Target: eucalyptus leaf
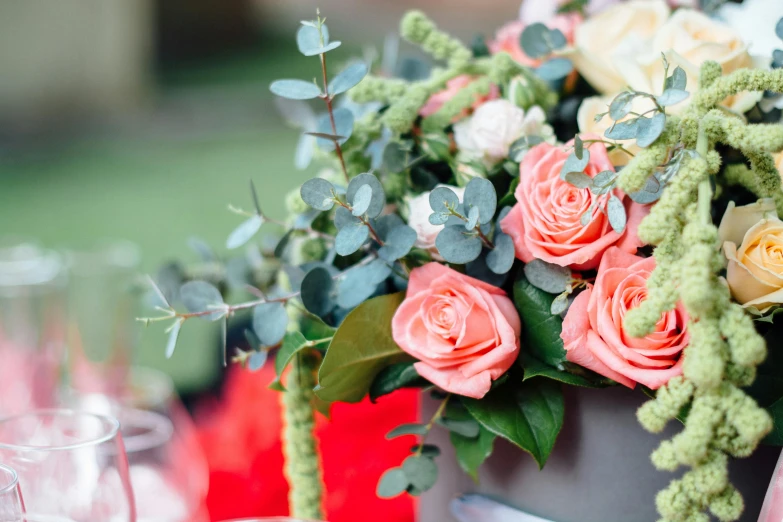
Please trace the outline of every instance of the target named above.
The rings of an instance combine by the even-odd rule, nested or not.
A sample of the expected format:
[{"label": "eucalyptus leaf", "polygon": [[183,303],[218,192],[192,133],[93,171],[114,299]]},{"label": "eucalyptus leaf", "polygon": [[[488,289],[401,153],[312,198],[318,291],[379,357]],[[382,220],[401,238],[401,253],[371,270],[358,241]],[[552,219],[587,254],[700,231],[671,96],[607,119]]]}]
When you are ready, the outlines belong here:
[{"label": "eucalyptus leaf", "polygon": [[380,238],[385,241],[389,238],[391,231],[405,224],[401,217],[396,214],[385,214],[373,220],[373,225]]},{"label": "eucalyptus leaf", "polygon": [[350,65],[344,69],[330,81],[328,90],[330,95],[334,96],[334,95],[342,93],[357,85],[366,75],[368,71],[367,66],[361,62],[357,62]]},{"label": "eucalyptus leaf", "polygon": [[577,158],[576,154],[573,152],[568,156],[561,169],[560,174],[561,179],[565,180],[567,174],[572,172],[583,173],[590,160],[590,150],[583,150],[582,159]]},{"label": "eucalyptus leaf", "polygon": [[258,231],[263,223],[263,218],[259,215],[254,215],[242,223],[231,232],[226,242],[226,248],[233,249],[240,247],[249,241]]},{"label": "eucalyptus leaf", "polygon": [[313,99],[321,96],[321,91],[318,86],[311,82],[295,79],[275,80],[270,86],[270,91],[277,95],[288,99],[297,100],[302,100]]},{"label": "eucalyptus leaf", "polygon": [[441,417],[437,422],[452,432],[458,433],[460,435],[467,438],[474,438],[478,437],[480,430],[480,426],[478,422],[471,417],[463,418],[457,418]]},{"label": "eucalyptus leaf", "polygon": [[274,252],[274,256],[278,259],[282,259],[285,253],[285,251],[289,243],[290,239],[293,234],[294,230],[288,230],[280,239],[275,247]]},{"label": "eucalyptus leaf", "polygon": [[332,339],[319,371],[319,385],[314,392],[322,399],[328,401],[358,402],[367,394],[374,379],[382,369],[392,364],[409,361],[411,357],[400,349],[393,339],[391,333],[392,318],[405,297],[403,292],[369,299],[350,312],[346,317]]},{"label": "eucalyptus leaf", "polygon": [[512,268],[515,257],[515,250],[512,238],[508,235],[499,231],[494,238],[494,248],[486,255],[486,264],[491,271],[497,274],[505,274]]},{"label": "eucalyptus leaf", "polygon": [[616,172],[609,170],[598,172],[592,180],[592,185],[590,188],[593,193],[597,195],[604,195],[613,189],[615,179],[617,175]]},{"label": "eucalyptus leaf", "polygon": [[579,135],[574,136],[574,153],[577,159],[581,160],[583,156],[584,149],[584,145],[583,141]]},{"label": "eucalyptus leaf", "polygon": [[627,219],[625,208],[622,202],[614,195],[612,195],[607,202],[607,213],[610,224],[615,232],[621,235],[625,230]]},{"label": "eucalyptus leaf", "polygon": [[665,90],[672,89],[685,91],[687,83],[687,76],[684,70],[679,66],[677,66],[671,75],[666,79],[665,84]]},{"label": "eucalyptus leaf", "polygon": [[377,286],[391,274],[391,269],[383,260],[377,259],[365,265],[354,267],[346,271],[339,280],[337,296],[337,304],[343,308],[352,308],[360,304],[375,293]]},{"label": "eucalyptus leaf", "polygon": [[226,313],[226,307],[221,294],[219,290],[213,285],[204,281],[191,281],[186,283],[180,288],[179,293],[180,300],[190,313],[201,313],[210,310],[215,310],[210,313],[197,316],[203,319],[213,321],[223,317]]},{"label": "eucalyptus leaf", "polygon": [[684,90],[672,88],[668,88],[660,95],[656,96],[656,100],[659,105],[663,107],[674,105],[683,101],[690,96],[688,92]]},{"label": "eucalyptus leaf", "polygon": [[190,236],[187,241],[189,247],[195,252],[196,252],[203,261],[209,263],[214,262],[218,259],[213,249],[202,239],[194,236]]},{"label": "eucalyptus leaf", "polygon": [[480,215],[479,207],[470,207],[467,218],[469,219],[465,223],[465,229],[469,231],[473,230],[478,224],[479,219]]},{"label": "eucalyptus leaf", "polygon": [[165,354],[166,359],[170,359],[173,355],[175,350],[182,324],[181,320],[177,319],[173,324],[170,329],[168,334],[168,338],[166,347]]},{"label": "eucalyptus leaf", "polygon": [[[302,25],[297,32],[296,39],[298,48],[301,53],[308,56],[310,52],[321,47],[321,34],[315,25]],[[328,30],[323,34],[325,42],[328,42]]]},{"label": "eucalyptus leaf", "polygon": [[333,284],[332,276],[326,268],[320,267],[316,267],[307,273],[301,283],[301,292],[300,297],[304,306],[308,311],[317,316],[322,317],[326,315],[334,308],[335,304],[331,295]]},{"label": "eucalyptus leaf", "polygon": [[353,197],[352,208],[352,214],[357,217],[363,215],[368,209],[371,203],[372,195],[372,188],[368,185],[362,185],[356,192]]},{"label": "eucalyptus leaf", "polygon": [[550,308],[550,313],[553,315],[560,315],[568,309],[569,303],[569,295],[567,292],[563,292],[556,297],[552,304]]},{"label": "eucalyptus leaf", "polygon": [[610,104],[609,109],[609,114],[611,119],[616,121],[621,119],[631,112],[633,102],[635,97],[635,93],[627,91],[624,91],[617,95]]},{"label": "eucalyptus leaf", "polygon": [[424,435],[428,433],[428,429],[425,424],[417,423],[409,423],[398,426],[386,434],[385,438],[389,440],[405,435]]},{"label": "eucalyptus leaf", "polygon": [[304,183],[300,190],[300,194],[303,201],[316,210],[325,211],[332,209],[335,203],[335,187],[328,181],[321,178],[312,178]]},{"label": "eucalyptus leaf", "polygon": [[547,379],[535,379],[512,386],[508,384],[492,390],[481,400],[463,398],[463,402],[470,413],[485,429],[510,441],[533,456],[540,468],[544,466],[552,450],[563,423],[564,413],[564,401],[560,384]]},{"label": "eucalyptus leaf", "polygon": [[347,225],[361,225],[361,220],[357,217],[352,214],[350,210],[342,206],[341,206],[336,209],[334,216],[334,223],[338,231]]},{"label": "eucalyptus leaf", "polygon": [[521,162],[525,154],[533,147],[545,141],[539,136],[533,135],[531,136],[526,136],[518,139],[512,143],[509,149],[509,158],[518,163]]},{"label": "eucalyptus leaf", "polygon": [[567,267],[561,266],[538,259],[534,259],[524,266],[524,273],[529,283],[546,292],[554,294],[558,294],[564,291],[567,287],[571,278],[571,270]]},{"label": "eucalyptus leaf", "polygon": [[338,255],[347,256],[354,253],[365,243],[369,236],[369,228],[363,223],[353,223],[344,226],[339,230],[335,238],[335,249]]},{"label": "eucalyptus leaf", "polygon": [[656,174],[648,179],[643,190],[637,192],[629,193],[629,197],[635,202],[641,204],[648,204],[657,201],[661,196],[666,185],[659,180],[659,174]]},{"label": "eucalyptus leaf", "polygon": [[374,402],[380,397],[402,388],[418,383],[424,382],[416,370],[413,362],[404,362],[390,365],[382,370],[373,381],[369,391],[370,399]]},{"label": "eucalyptus leaf", "polygon": [[550,29],[544,24],[538,22],[527,25],[520,35],[520,45],[525,54],[529,57],[534,59],[543,57],[551,53],[553,49],[549,42]]},{"label": "eucalyptus leaf", "polygon": [[264,350],[252,352],[247,360],[247,368],[252,372],[262,369],[266,362],[268,358],[268,351]]},{"label": "eucalyptus leaf", "polygon": [[438,469],[436,464],[432,458],[425,456],[421,456],[411,455],[403,461],[402,468],[406,477],[412,486],[421,491],[426,491],[433,487],[437,480],[438,474]]},{"label": "eucalyptus leaf", "polygon": [[466,233],[463,226],[459,225],[448,225],[436,236],[436,247],[443,258],[450,263],[459,264],[464,264],[474,260],[481,254],[482,247],[482,243],[480,239],[474,235],[470,235]]},{"label": "eucalyptus leaf", "polygon": [[497,194],[493,184],[489,180],[481,178],[473,178],[468,183],[465,189],[463,201],[465,208],[469,212],[471,208],[475,207],[479,209],[479,223],[484,224],[491,222],[494,217],[497,205]]},{"label": "eucalyptus leaf", "polygon": [[349,201],[353,201],[359,189],[364,186],[368,186],[371,190],[371,199],[366,212],[369,217],[373,218],[379,216],[386,204],[386,199],[385,192],[382,185],[376,176],[371,173],[363,173],[352,178],[346,190],[346,197]]},{"label": "eucalyptus leaf", "polygon": [[[316,135],[316,141],[319,147],[327,152],[335,149],[334,140],[325,136],[336,136],[336,140],[341,144],[348,140],[353,132],[354,118],[353,113],[349,108],[342,107],[333,111],[333,115],[336,129],[332,129],[331,120],[328,113],[321,114],[318,118],[317,123],[317,133],[310,133]],[[322,136],[318,137],[319,132]]]},{"label": "eucalyptus leaf", "polygon": [[429,215],[428,219],[429,223],[436,226],[443,225],[450,220],[451,215],[445,213],[437,212]]},{"label": "eucalyptus leaf", "polygon": [[420,451],[422,456],[433,458],[441,455],[441,451],[437,446],[430,444],[425,444],[421,445],[417,444],[412,447],[411,450],[412,452],[416,452]]},{"label": "eucalyptus leaf", "polygon": [[392,498],[397,496],[406,491],[410,484],[408,479],[402,468],[397,467],[387,470],[381,477],[376,492],[379,498]]},{"label": "eucalyptus leaf", "polygon": [[565,181],[574,186],[581,189],[592,188],[593,182],[593,178],[587,175],[582,172],[568,172],[565,177]]},{"label": "eucalyptus leaf", "polygon": [[315,138],[304,133],[300,135],[300,136],[297,142],[294,159],[294,164],[295,168],[302,170],[306,169],[311,163],[315,149]]},{"label": "eucalyptus leaf", "polygon": [[406,256],[413,247],[417,239],[416,231],[408,225],[400,225],[391,230],[384,241],[384,245],[379,249],[378,254],[381,259],[391,262]]},{"label": "eucalyptus leaf", "polygon": [[779,38],[783,40],[783,18],[781,18],[777,23],[775,28],[775,32],[778,37]]},{"label": "eucalyptus leaf", "polygon": [[281,381],[283,372],[298,352],[308,347],[309,345],[307,340],[301,332],[296,331],[286,333],[281,346],[275,358],[275,369],[276,377],[269,387],[282,392],[284,388]]},{"label": "eucalyptus leaf", "polygon": [[266,346],[273,346],[279,343],[285,334],[288,326],[288,315],[282,302],[268,302],[257,305],[253,311],[253,329],[262,344]]},{"label": "eucalyptus leaf", "polygon": [[647,118],[643,117],[637,118],[638,124],[636,138],[636,142],[639,147],[645,148],[654,143],[665,129],[666,118],[665,114],[660,112],[651,118]]},{"label": "eucalyptus leaf", "polygon": [[604,134],[606,138],[617,140],[623,140],[636,138],[639,131],[639,122],[641,118],[635,118],[633,119],[621,122],[616,122],[613,126],[606,130]]},{"label": "eucalyptus leaf", "polygon": [[514,302],[523,324],[522,344],[526,351],[548,365],[557,367],[566,361],[566,353],[563,342],[560,336],[562,331],[562,320],[559,316],[551,314],[551,306],[556,296],[534,287],[521,272],[514,284],[513,291]]},{"label": "eucalyptus leaf", "polygon": [[573,70],[573,64],[569,59],[561,57],[556,57],[544,62],[538,67],[535,70],[536,75],[544,80],[551,81],[559,80],[569,75]]}]

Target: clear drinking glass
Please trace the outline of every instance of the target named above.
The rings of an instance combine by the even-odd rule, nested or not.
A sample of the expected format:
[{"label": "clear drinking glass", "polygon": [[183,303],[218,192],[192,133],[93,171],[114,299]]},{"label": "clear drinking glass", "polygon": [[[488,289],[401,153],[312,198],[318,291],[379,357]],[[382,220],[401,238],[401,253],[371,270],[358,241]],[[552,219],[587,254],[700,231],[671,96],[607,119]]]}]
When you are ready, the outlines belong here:
[{"label": "clear drinking glass", "polygon": [[0,460],[13,467],[18,475],[20,487],[24,490],[27,522],[136,522],[135,506],[126,455],[118,421],[114,418],[72,410],[40,410],[0,420]]},{"label": "clear drinking glass", "polygon": [[24,517],[24,506],[16,472],[10,467],[0,464],[0,522],[25,522]]},{"label": "clear drinking glass", "polygon": [[121,240],[97,242],[86,248],[68,250],[65,255],[69,278],[67,296],[69,384],[78,393],[98,393],[113,397],[120,397],[126,391],[128,371],[140,327],[136,320],[137,312],[138,294],[135,290],[140,254],[138,246],[132,242]]},{"label": "clear drinking glass", "polygon": [[0,416],[14,414],[33,409],[52,407],[56,405],[63,358],[65,277],[61,257],[53,251],[42,249],[35,242],[16,239],[0,239]]}]

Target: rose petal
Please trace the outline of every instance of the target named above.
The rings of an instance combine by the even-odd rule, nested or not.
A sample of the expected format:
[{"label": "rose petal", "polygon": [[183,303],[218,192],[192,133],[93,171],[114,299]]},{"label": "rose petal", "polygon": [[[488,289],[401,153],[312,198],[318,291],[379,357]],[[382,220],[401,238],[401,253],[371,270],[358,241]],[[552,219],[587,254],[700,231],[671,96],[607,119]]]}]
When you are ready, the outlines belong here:
[{"label": "rose petal", "polygon": [[414,363],[414,367],[419,375],[439,387],[449,392],[477,399],[483,398],[489,391],[491,387],[491,379],[489,370],[482,372],[467,378],[458,370],[451,370],[435,369],[422,362]]}]

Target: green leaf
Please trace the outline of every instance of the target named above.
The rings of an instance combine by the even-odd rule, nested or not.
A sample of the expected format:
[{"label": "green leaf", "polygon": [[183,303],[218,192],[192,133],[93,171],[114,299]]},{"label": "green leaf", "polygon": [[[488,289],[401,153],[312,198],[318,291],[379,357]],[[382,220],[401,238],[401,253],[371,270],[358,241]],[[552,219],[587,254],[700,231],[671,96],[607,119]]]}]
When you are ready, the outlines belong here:
[{"label": "green leaf", "polygon": [[247,366],[250,371],[253,372],[260,370],[266,362],[268,357],[268,351],[264,350],[254,352],[250,355],[247,362]]},{"label": "green leaf", "polygon": [[407,424],[404,424],[397,427],[392,430],[386,435],[386,439],[390,440],[397,437],[405,435],[424,435],[428,433],[428,429],[425,424],[415,423],[411,423]]},{"label": "green leaf", "polygon": [[285,336],[275,359],[275,365],[276,377],[269,387],[276,390],[281,391],[285,389],[282,384],[281,380],[283,372],[297,353],[308,346],[307,340],[301,332],[288,332]]},{"label": "green leaf", "polygon": [[329,94],[333,96],[344,92],[355,86],[365,77],[368,71],[367,67],[363,62],[358,62],[350,65],[343,70],[329,82]]},{"label": "green leaf", "polygon": [[371,401],[375,402],[380,397],[388,394],[401,388],[423,381],[415,369],[412,362],[397,363],[384,368],[376,377],[373,381],[369,391]]},{"label": "green leaf", "polygon": [[259,214],[251,217],[242,223],[235,229],[231,233],[227,239],[226,244],[226,248],[233,249],[240,247],[249,241],[258,231],[263,223],[263,219]]},{"label": "green leaf", "polygon": [[392,317],[404,298],[404,292],[399,292],[374,298],[364,302],[348,314],[331,341],[319,371],[319,385],[316,389],[316,394],[324,400],[331,401],[358,402],[367,394],[372,382],[380,371],[391,364],[408,361],[412,358],[400,349],[392,339],[391,330]]},{"label": "green leaf", "polygon": [[409,482],[402,468],[397,467],[387,470],[382,476],[377,487],[377,495],[382,498],[393,498],[406,491],[409,486]]},{"label": "green leaf", "polygon": [[552,52],[552,47],[547,40],[549,36],[550,30],[546,25],[537,22],[526,26],[520,36],[520,44],[525,54],[531,58],[540,58],[547,55]]},{"label": "green leaf", "polygon": [[411,448],[411,452],[417,452],[421,447],[421,455],[426,457],[433,458],[441,455],[441,451],[437,446],[429,444],[420,445],[416,444]]},{"label": "green leaf", "polygon": [[415,488],[422,491],[427,491],[434,485],[437,480],[438,474],[438,467],[432,458],[424,456],[417,456],[413,455],[406,458],[403,462],[402,468],[410,484]]},{"label": "green leaf", "polygon": [[330,418],[330,413],[331,403],[326,401],[322,400],[315,395],[313,395],[311,400],[311,404],[313,408],[327,418]]},{"label": "green leaf", "polygon": [[334,283],[331,275],[326,268],[319,266],[309,271],[302,280],[300,297],[305,308],[311,313],[321,317],[325,316],[333,309],[335,305],[331,294]]},{"label": "green leaf", "polygon": [[479,436],[474,438],[467,438],[455,432],[451,432],[450,436],[451,442],[455,450],[457,460],[461,468],[478,484],[478,469],[485,460],[491,455],[496,435],[483,427],[480,427]]},{"label": "green leaf", "polygon": [[580,375],[566,370],[561,370],[555,367],[545,364],[536,358],[524,353],[522,353],[520,362],[524,370],[523,382],[536,377],[541,377],[554,380],[566,384],[576,386],[592,388],[602,388],[611,385],[612,381],[583,368],[574,365],[574,371],[579,371]]},{"label": "green leaf", "polygon": [[180,299],[189,312],[194,313],[198,313],[215,310],[208,314],[197,316],[203,319],[214,321],[224,316],[226,312],[226,308],[222,296],[217,288],[211,284],[204,281],[191,281],[184,284],[179,291]]},{"label": "green leaf", "polygon": [[559,294],[567,289],[571,276],[571,270],[567,267],[561,266],[538,259],[533,259],[524,266],[524,275],[531,284],[537,288],[551,294]]},{"label": "green leaf", "polygon": [[552,450],[563,423],[564,411],[564,402],[560,384],[547,379],[537,379],[514,385],[507,384],[491,391],[482,400],[470,399],[463,399],[464,404],[472,416],[487,430],[510,441],[531,454],[542,469]]},{"label": "green leaf", "polygon": [[471,439],[478,437],[480,430],[480,426],[476,420],[468,416],[468,418],[459,419],[447,417],[441,417],[437,422],[451,432],[457,433],[464,437]]},{"label": "green leaf", "polygon": [[288,99],[299,100],[313,99],[319,97],[321,94],[320,88],[313,83],[301,80],[293,79],[284,79],[275,81],[270,86],[270,91],[277,95]]},{"label": "green leaf", "polygon": [[532,285],[525,277],[523,272],[520,272],[513,289],[514,301],[523,323],[523,332],[522,349],[526,351],[548,365],[557,367],[566,360],[566,354],[560,334],[562,330],[562,320],[559,316],[550,314],[551,305],[556,296],[541,290]]},{"label": "green leaf", "polygon": [[382,259],[376,259],[365,265],[357,266],[352,267],[341,275],[338,286],[337,303],[340,307],[348,309],[355,307],[368,298],[376,291],[378,285],[386,279],[391,273],[391,269]]}]

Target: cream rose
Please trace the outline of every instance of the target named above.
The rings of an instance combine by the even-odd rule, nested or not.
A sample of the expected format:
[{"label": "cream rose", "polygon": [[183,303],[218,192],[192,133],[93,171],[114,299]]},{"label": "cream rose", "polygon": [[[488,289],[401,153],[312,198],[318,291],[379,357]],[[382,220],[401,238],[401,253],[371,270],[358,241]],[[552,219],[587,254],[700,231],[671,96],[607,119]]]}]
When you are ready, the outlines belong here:
[{"label": "cream rose", "polygon": [[[728,25],[714,20],[702,13],[691,9],[679,9],[669,19],[654,35],[646,51],[620,54],[616,57],[615,62],[628,85],[637,90],[645,92],[658,93],[664,81],[664,70],[661,53],[665,53],[672,69],[678,65],[687,73],[687,90],[692,93],[697,89],[700,66],[706,61],[714,61],[720,64],[725,74],[740,69],[757,67],[757,65],[748,52],[748,47],[737,32]],[[727,99],[724,103],[726,107],[738,112],[746,112],[761,98],[762,93],[743,93]],[[682,107],[687,106],[688,100],[680,103]]]},{"label": "cream rose", "polygon": [[[607,111],[613,98],[609,96],[596,96],[583,99],[577,114],[577,122],[580,133],[587,134],[594,134],[604,138],[606,132],[611,126],[613,122],[608,115],[596,122],[596,116]],[[609,158],[614,166],[625,166],[632,157],[621,149],[615,149],[609,152]],[[641,114],[654,107],[654,103],[649,98],[639,97],[634,99],[632,111]],[[633,140],[618,140],[618,143],[622,144],[625,149],[635,155],[640,149]],[[630,114],[619,121],[623,121],[636,117]]]},{"label": "cream rose", "polygon": [[753,307],[763,312],[773,305],[783,303],[783,222],[777,216],[774,201],[770,199],[763,199],[756,203],[737,207],[731,201],[720,223],[719,234],[728,263],[727,274],[728,285],[735,300],[746,307]]},{"label": "cream rose", "polygon": [[614,5],[596,15],[589,18],[578,27],[575,32],[572,60],[577,70],[591,85],[603,94],[613,94],[622,90],[628,84],[616,62],[616,56],[621,53],[631,53],[648,47],[650,41],[668,19],[670,12],[669,8],[663,0],[633,0]]},{"label": "cream rose", "polygon": [[507,157],[511,144],[521,137],[534,135],[549,138],[554,135],[551,127],[547,124],[544,111],[539,106],[534,106],[525,111],[506,99],[497,99],[485,103],[478,108],[472,116],[454,125],[454,139],[461,154],[468,159],[480,159],[490,166]]},{"label": "cream rose", "polygon": [[[430,192],[428,191],[412,198],[408,202],[408,224],[416,231],[417,235],[415,246],[421,248],[430,252],[434,259],[443,260],[435,246],[436,237],[442,229],[444,225],[434,225],[429,222],[429,217],[432,213],[429,201]],[[439,187],[445,187],[450,189],[456,193],[458,197],[462,200],[464,193],[464,188],[446,185],[439,185]]]}]

